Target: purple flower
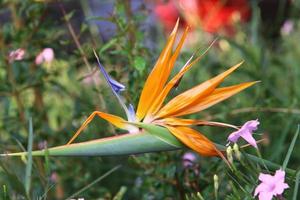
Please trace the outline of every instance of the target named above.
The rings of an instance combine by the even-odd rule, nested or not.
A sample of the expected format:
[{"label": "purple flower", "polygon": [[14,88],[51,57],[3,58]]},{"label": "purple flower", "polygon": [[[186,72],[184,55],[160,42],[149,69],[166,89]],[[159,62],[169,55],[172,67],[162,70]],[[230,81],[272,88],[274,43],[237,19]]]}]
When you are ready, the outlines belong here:
[{"label": "purple flower", "polygon": [[274,176],[267,174],[260,173],[259,178],[259,180],[262,182],[256,187],[255,191],[255,194],[254,194],[256,197],[259,193],[259,200],[271,200],[273,196],[281,195],[285,189],[289,188],[288,184],[284,183],[285,175],[285,171],[284,171],[280,169],[278,170],[277,170]]},{"label": "purple flower", "polygon": [[228,138],[228,141],[235,143],[236,143],[239,138],[241,137],[245,140],[251,145],[256,148],[257,148],[257,145],[255,140],[252,135],[253,133],[253,131],[257,130],[257,127],[260,123],[257,118],[257,120],[252,120],[247,122],[238,130],[230,134]]},{"label": "purple flower", "polygon": [[25,54],[25,50],[21,48],[18,49],[10,52],[8,58],[9,56],[9,62],[11,63],[16,60],[21,60],[23,59]]},{"label": "purple flower", "polygon": [[195,154],[191,152],[188,152],[184,154],[182,158],[183,162],[182,163],[184,168],[192,167],[194,164],[194,163],[196,160],[197,159]]}]

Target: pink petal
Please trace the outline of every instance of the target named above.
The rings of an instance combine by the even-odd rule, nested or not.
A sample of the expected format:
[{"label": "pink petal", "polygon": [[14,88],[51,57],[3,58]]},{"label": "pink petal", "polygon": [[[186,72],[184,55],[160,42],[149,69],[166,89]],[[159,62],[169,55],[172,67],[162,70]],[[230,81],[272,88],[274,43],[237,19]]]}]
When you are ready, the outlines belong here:
[{"label": "pink petal", "polygon": [[54,60],[54,52],[52,48],[46,48],[36,56],[35,62],[38,66],[39,65],[45,62],[49,63],[52,62],[53,58]]},{"label": "pink petal", "polygon": [[273,182],[273,176],[272,176],[268,174],[260,173],[259,178],[259,180],[263,182],[264,183],[269,183]]},{"label": "pink petal", "polygon": [[261,183],[256,187],[254,195],[257,196],[258,193],[264,192],[268,191],[268,185],[263,183]]},{"label": "pink petal", "polygon": [[276,186],[273,191],[274,194],[278,195],[282,194],[285,189],[289,188],[289,186],[285,183],[276,183]]},{"label": "pink petal", "polygon": [[26,53],[24,49],[20,48],[18,49],[10,52],[8,58],[9,56],[9,62],[12,62],[16,60],[22,60],[24,58],[25,54]]},{"label": "pink petal", "polygon": [[45,62],[51,62],[54,58],[54,52],[52,48],[45,48],[42,53],[43,53],[43,55]]},{"label": "pink petal", "polygon": [[246,140],[249,144],[256,148],[257,148],[257,145],[255,140],[252,135],[253,134],[252,132],[257,129],[258,124],[259,126],[259,121],[257,120],[251,120],[247,122],[239,129],[240,130],[234,132],[229,135],[228,140],[228,141],[236,143],[239,138],[240,137],[241,137]]},{"label": "pink petal", "polygon": [[259,195],[259,200],[272,200],[273,194],[268,192],[261,192]]},{"label": "pink petal", "polygon": [[228,137],[228,141],[235,143],[237,142],[237,141],[240,136],[240,131],[238,131],[231,133]]},{"label": "pink petal", "polygon": [[242,134],[241,135],[242,138],[246,140],[249,144],[256,148],[258,148],[256,142],[256,141],[253,137],[251,133],[247,131],[248,132],[245,132]]},{"label": "pink petal", "polygon": [[284,171],[280,169],[278,170],[276,170],[274,177],[277,181],[283,180],[281,181],[284,182],[285,175],[285,171]]},{"label": "pink petal", "polygon": [[251,132],[255,131],[256,129],[257,131],[258,125],[261,123],[257,120],[251,120],[247,122],[241,127],[244,128],[250,131]]},{"label": "pink petal", "polygon": [[36,65],[38,65],[42,64],[44,60],[43,57],[42,52],[40,53],[36,56],[35,61]]},{"label": "pink petal", "polygon": [[185,168],[193,166],[193,165],[196,160],[197,159],[195,154],[190,152],[188,152],[184,154],[182,158],[183,159],[183,163],[182,163]]}]

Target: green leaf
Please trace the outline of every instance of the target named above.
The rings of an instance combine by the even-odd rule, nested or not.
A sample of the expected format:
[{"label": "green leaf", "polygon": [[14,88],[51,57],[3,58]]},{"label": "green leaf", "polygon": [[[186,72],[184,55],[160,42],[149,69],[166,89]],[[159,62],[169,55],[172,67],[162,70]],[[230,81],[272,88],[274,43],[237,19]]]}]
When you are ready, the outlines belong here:
[{"label": "green leaf", "polygon": [[108,49],[117,43],[118,39],[114,38],[112,39],[102,46],[99,52],[100,55]]},{"label": "green leaf", "polygon": [[134,60],[134,64],[135,70],[136,68],[141,75],[144,71],[146,67],[146,60],[145,62],[144,58],[138,56],[137,57],[136,56]]}]

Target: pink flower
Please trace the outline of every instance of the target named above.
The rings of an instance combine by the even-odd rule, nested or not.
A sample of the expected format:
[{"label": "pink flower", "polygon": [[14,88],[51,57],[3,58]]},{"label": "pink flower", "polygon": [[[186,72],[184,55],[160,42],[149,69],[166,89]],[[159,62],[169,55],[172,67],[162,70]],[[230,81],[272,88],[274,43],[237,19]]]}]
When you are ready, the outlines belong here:
[{"label": "pink flower", "polygon": [[289,35],[293,30],[294,28],[294,22],[291,20],[286,20],[281,28],[281,34],[285,36]]},{"label": "pink flower", "polygon": [[51,173],[50,180],[51,182],[56,183],[58,182],[58,178],[59,178],[57,173],[56,172],[52,172],[54,173]]},{"label": "pink flower", "polygon": [[25,50],[21,48],[18,49],[14,51],[11,51],[9,54],[9,61],[10,63],[16,60],[21,60],[23,59],[25,54]]},{"label": "pink flower", "polygon": [[187,168],[190,167],[191,167],[195,164],[194,163],[196,160],[197,159],[195,154],[191,152],[188,152],[184,154],[182,158],[183,162],[182,161],[183,167]]},{"label": "pink flower", "polygon": [[47,148],[47,141],[45,140],[41,141],[38,143],[38,147],[41,151],[42,150]]},{"label": "pink flower", "polygon": [[259,178],[259,180],[262,182],[256,187],[255,191],[255,194],[254,194],[256,197],[259,193],[259,200],[271,200],[273,196],[281,195],[285,189],[289,188],[288,184],[284,183],[285,175],[285,171],[284,171],[280,169],[278,170],[277,170],[274,176],[267,174],[260,173]]},{"label": "pink flower", "polygon": [[257,126],[261,123],[257,120],[252,120],[247,122],[240,128],[240,129],[234,132],[229,135],[228,140],[231,142],[236,143],[239,138],[241,137],[245,140],[251,145],[256,148],[257,148],[257,145],[255,140],[252,135],[253,133],[253,131],[257,130]]},{"label": "pink flower", "polygon": [[52,61],[54,58],[54,52],[52,48],[46,48],[36,56],[35,61],[36,64],[39,65],[45,62],[48,63],[52,62]]}]

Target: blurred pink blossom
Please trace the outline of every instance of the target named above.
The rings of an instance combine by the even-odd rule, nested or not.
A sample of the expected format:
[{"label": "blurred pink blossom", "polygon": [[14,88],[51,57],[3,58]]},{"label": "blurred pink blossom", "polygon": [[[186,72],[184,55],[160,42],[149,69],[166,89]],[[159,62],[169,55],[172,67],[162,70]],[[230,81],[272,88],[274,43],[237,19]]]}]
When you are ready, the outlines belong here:
[{"label": "blurred pink blossom", "polygon": [[35,61],[36,64],[39,65],[45,62],[47,63],[51,63],[54,58],[54,52],[52,48],[46,48],[44,49],[36,56]]},{"label": "blurred pink blossom", "polygon": [[239,138],[241,137],[245,140],[251,145],[256,148],[257,148],[257,145],[255,140],[252,135],[253,133],[253,131],[257,130],[257,128],[260,123],[258,120],[252,120],[247,122],[246,122],[240,129],[230,134],[228,138],[228,141],[235,143],[236,143]]},{"label": "blurred pink blossom", "polygon": [[54,173],[51,173],[50,180],[51,182],[56,183],[58,182],[58,174],[56,172],[52,172]]},{"label": "blurred pink blossom", "polygon": [[10,63],[16,60],[21,60],[23,59],[25,54],[25,50],[21,48],[18,49],[13,51],[12,50],[9,54],[9,61]]},{"label": "blurred pink blossom", "polygon": [[256,187],[255,192],[254,196],[255,195],[256,197],[259,193],[259,200],[270,200],[274,197],[273,196],[281,195],[284,191],[285,189],[289,188],[288,184],[284,183],[285,175],[285,171],[284,171],[280,169],[278,170],[277,170],[274,176],[267,174],[260,173],[259,178],[259,180],[262,182]]},{"label": "blurred pink blossom", "polygon": [[190,167],[191,167],[195,164],[194,163],[196,160],[197,159],[195,154],[191,152],[188,152],[184,154],[182,158],[183,162],[182,161],[183,167],[187,168]]},{"label": "blurred pink blossom", "polygon": [[45,140],[43,140],[38,143],[38,147],[41,151],[42,150],[47,148],[47,141]]},{"label": "blurred pink blossom", "polygon": [[97,72],[89,74],[90,75],[85,76],[83,80],[82,79],[83,84],[89,86],[95,84],[95,85],[99,85],[101,84],[100,73],[98,70]]},{"label": "blurred pink blossom", "polygon": [[294,27],[294,22],[291,20],[286,20],[282,26],[281,29],[281,34],[284,35],[288,35],[293,31]]}]

